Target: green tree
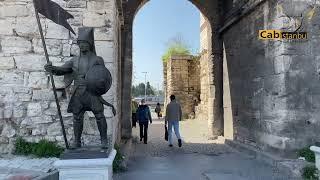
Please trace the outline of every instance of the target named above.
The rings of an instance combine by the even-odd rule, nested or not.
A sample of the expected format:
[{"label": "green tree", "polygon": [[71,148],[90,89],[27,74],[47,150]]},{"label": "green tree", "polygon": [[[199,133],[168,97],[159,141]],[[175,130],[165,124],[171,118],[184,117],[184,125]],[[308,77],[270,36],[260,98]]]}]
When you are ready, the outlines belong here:
[{"label": "green tree", "polygon": [[[133,97],[144,96],[145,94],[145,85],[144,83],[140,83],[137,85],[132,85],[132,95]],[[149,82],[147,82],[147,95],[155,95],[155,90],[154,90],[155,88],[151,86]]]},{"label": "green tree", "polygon": [[149,82],[147,82],[147,86],[146,93],[148,95],[155,95],[154,90],[152,89],[155,89],[151,86]]},{"label": "green tree", "polygon": [[167,44],[167,48],[165,52],[162,57],[163,62],[167,62],[171,56],[176,55],[191,55],[191,53],[190,49],[182,36],[177,35],[169,40]]}]

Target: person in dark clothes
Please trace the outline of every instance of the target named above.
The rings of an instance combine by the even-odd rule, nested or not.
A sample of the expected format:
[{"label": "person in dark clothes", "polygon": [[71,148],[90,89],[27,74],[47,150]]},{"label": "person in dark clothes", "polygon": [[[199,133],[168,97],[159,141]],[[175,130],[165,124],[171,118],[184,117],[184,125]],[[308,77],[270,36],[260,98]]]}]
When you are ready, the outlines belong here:
[{"label": "person in dark clothes", "polygon": [[136,116],[136,112],[138,107],[138,103],[136,101],[132,100],[131,104],[132,110],[132,127],[136,127],[136,121],[137,123]]},{"label": "person in dark clothes", "polygon": [[144,140],[144,144],[147,144],[148,130],[149,120],[151,125],[152,121],[151,114],[149,107],[145,104],[145,100],[143,99],[142,98],[141,103],[138,108],[136,113],[137,121],[138,123],[139,121],[140,131],[140,141]]},{"label": "person in dark clothes", "polygon": [[155,111],[157,114],[159,120],[161,117],[161,108],[160,103],[157,103],[155,110]]}]

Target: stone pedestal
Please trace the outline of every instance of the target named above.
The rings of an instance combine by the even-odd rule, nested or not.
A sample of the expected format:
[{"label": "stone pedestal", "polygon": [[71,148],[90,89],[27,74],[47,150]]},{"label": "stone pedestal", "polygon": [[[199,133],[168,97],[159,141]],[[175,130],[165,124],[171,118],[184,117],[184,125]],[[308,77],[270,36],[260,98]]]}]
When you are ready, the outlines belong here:
[{"label": "stone pedestal", "polygon": [[73,151],[66,152],[61,158],[61,159],[55,162],[54,165],[59,171],[59,180],[112,180],[112,164],[116,154],[116,150],[112,149],[110,153],[102,151],[94,150],[87,151],[83,150]]},{"label": "stone pedestal", "polygon": [[320,171],[320,147],[316,146],[311,146],[310,149],[312,151],[315,153],[315,161],[317,169],[319,169]]}]

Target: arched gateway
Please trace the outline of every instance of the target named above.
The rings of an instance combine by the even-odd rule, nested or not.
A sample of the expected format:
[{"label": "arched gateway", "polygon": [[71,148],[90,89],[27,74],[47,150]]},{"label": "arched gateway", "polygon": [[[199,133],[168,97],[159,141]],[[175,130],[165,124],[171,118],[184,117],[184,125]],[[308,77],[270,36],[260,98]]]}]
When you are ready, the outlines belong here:
[{"label": "arched gateway", "polygon": [[[223,130],[222,113],[223,112],[222,105],[222,96],[223,98],[222,89],[222,56],[223,52],[222,45],[222,40],[218,32],[218,28],[222,20],[222,5],[220,1],[204,0],[205,1],[190,0],[201,12],[205,16],[206,20],[205,25],[209,27],[210,31],[207,35],[206,40],[209,45],[206,53],[211,54],[204,60],[208,62],[207,76],[211,77],[209,81],[210,86],[208,86],[210,92],[208,99],[212,100],[208,105],[208,120],[210,133],[213,137],[217,137],[218,135],[222,135]],[[143,0],[131,0],[123,3],[124,23],[122,31],[122,55],[121,53],[122,67],[121,71],[122,79],[122,104],[121,109],[126,111],[122,112],[121,124],[122,128],[121,134],[122,138],[131,138],[131,126],[130,121],[131,115],[127,110],[131,108],[130,104],[131,100],[132,69],[132,28],[135,15],[136,15],[141,7],[149,1]],[[215,27],[212,32],[212,27]]]}]

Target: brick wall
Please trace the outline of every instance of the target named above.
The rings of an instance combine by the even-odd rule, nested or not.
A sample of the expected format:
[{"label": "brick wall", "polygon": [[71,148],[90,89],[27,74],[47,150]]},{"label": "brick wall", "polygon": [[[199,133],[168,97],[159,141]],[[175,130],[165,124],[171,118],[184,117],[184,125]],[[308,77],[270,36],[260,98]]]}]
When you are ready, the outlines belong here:
[{"label": "brick wall", "polygon": [[194,100],[199,98],[200,92],[200,83],[199,78],[200,80],[199,73],[200,72],[199,61],[195,57],[191,56],[172,56],[166,64],[166,68],[164,68],[165,74],[165,83],[166,99],[166,103],[170,102],[169,98],[173,93],[176,97],[177,101],[181,104],[184,118],[188,118],[192,114],[194,106]]}]

